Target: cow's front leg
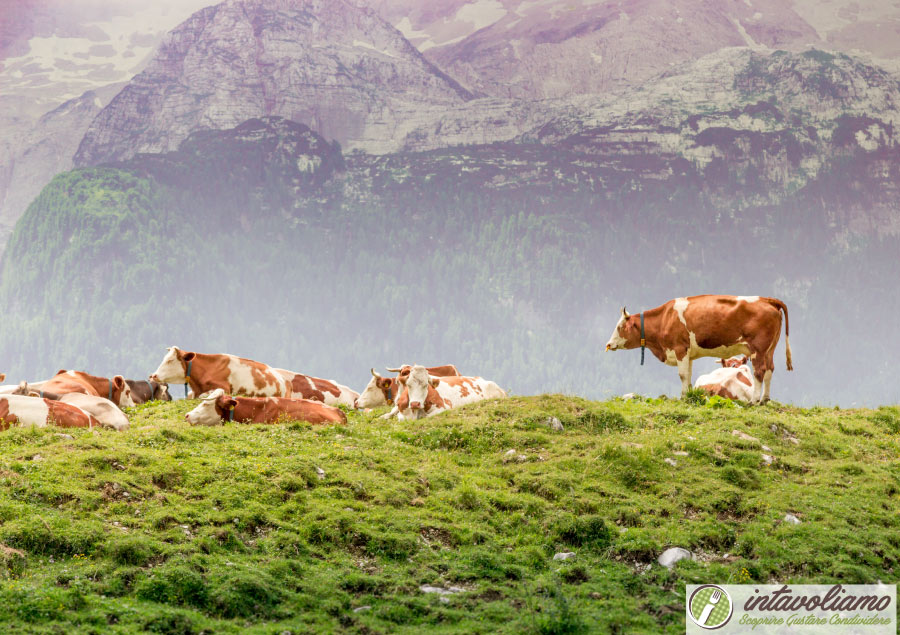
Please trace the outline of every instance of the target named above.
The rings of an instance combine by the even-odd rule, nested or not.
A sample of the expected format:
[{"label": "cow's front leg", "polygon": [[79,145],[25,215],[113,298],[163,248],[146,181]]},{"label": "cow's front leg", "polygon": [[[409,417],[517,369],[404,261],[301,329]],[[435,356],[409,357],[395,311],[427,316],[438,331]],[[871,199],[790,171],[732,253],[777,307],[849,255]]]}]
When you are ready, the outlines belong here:
[{"label": "cow's front leg", "polygon": [[681,395],[683,399],[686,395],[691,387],[692,379],[692,360],[688,354],[686,354],[683,359],[679,360],[677,365],[679,374],[682,384],[682,390]]},{"label": "cow's front leg", "polygon": [[751,403],[758,405],[764,403],[764,381],[765,371],[762,362],[755,358],[753,361],[753,373],[752,371],[753,389]]},{"label": "cow's front leg", "polygon": [[395,406],[394,406],[391,411],[380,416],[379,419],[388,419],[394,416],[397,416],[399,412],[399,408]]}]

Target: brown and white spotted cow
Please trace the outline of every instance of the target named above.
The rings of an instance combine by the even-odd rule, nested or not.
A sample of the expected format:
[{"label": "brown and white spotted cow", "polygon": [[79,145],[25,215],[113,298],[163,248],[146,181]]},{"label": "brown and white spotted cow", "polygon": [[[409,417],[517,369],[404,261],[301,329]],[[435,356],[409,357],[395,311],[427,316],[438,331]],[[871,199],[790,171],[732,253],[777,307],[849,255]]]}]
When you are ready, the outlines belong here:
[{"label": "brown and white spotted cow", "polygon": [[360,395],[351,389],[332,380],[322,379],[283,369],[274,369],[290,383],[292,397],[318,401],[332,406],[343,405],[353,407],[354,401]]},{"label": "brown and white spotted cow", "polygon": [[264,398],[234,397],[228,395],[221,389],[216,389],[194,409],[185,415],[185,419],[193,425],[217,425],[226,421],[232,421],[250,423],[275,423],[286,420],[304,421],[316,424],[325,424],[330,423],[343,424],[347,422],[346,415],[339,409],[313,400],[270,397]]},{"label": "brown and white spotted cow", "polygon": [[131,395],[131,389],[121,375],[117,375],[111,379],[104,377],[95,376],[79,371],[72,371],[60,370],[54,377],[40,384],[40,390],[59,394],[74,393],[79,393],[103,397],[117,404],[120,408],[131,407],[135,405]]},{"label": "brown and white spotted cow", "polygon": [[426,368],[417,365],[412,367],[408,375],[400,377],[400,382],[403,387],[402,391],[396,402],[398,413],[397,417],[401,420],[416,419],[432,416],[448,409],[487,399],[504,398],[508,395],[494,382],[478,377],[452,376],[446,377],[436,377],[429,375]]},{"label": "brown and white spotted cow", "polygon": [[101,422],[91,415],[76,406],[58,401],[27,396],[15,395],[0,396],[0,430],[5,430],[12,426],[28,426],[45,427],[49,425],[55,425],[61,427],[80,427],[89,428],[101,426]]},{"label": "brown and white spotted cow", "polygon": [[682,383],[682,397],[691,386],[692,360],[702,357],[726,358],[736,355],[748,355],[753,365],[753,401],[760,403],[768,402],[771,378],[774,368],[774,352],[780,337],[782,311],[785,322],[787,370],[793,370],[789,336],[788,308],[781,300],[757,296],[702,295],[674,299],[663,305],[636,315],[628,315],[625,307],[605,350],[636,349],[645,345],[655,357],[668,365],[677,366]]},{"label": "brown and white spotted cow", "polygon": [[[371,370],[372,378],[354,403],[354,408],[372,408],[385,406],[395,406],[395,402],[401,391],[400,377],[407,377],[413,366],[406,364],[398,368],[386,368],[390,372],[396,372],[399,376],[390,378],[383,377],[372,368]],[[433,367],[425,367],[429,374],[436,377],[459,376],[457,368],[451,364]],[[394,407],[392,411],[382,416],[382,418],[388,418],[397,414],[397,409]]]},{"label": "brown and white spotted cow", "polygon": [[126,415],[112,402],[102,397],[80,393],[70,393],[60,394],[43,391],[37,391],[25,382],[21,382],[18,394],[27,395],[31,397],[60,402],[75,406],[96,418],[101,426],[120,431],[127,430],[130,425]]},{"label": "brown and white spotted cow", "polygon": [[744,402],[750,402],[753,397],[753,376],[749,364],[749,360],[747,356],[719,360],[723,366],[710,373],[700,376],[695,383],[695,388],[700,388],[710,394]]},{"label": "brown and white spotted cow", "polygon": [[177,347],[170,347],[157,370],[149,377],[150,381],[169,384],[188,384],[194,395],[201,397],[219,388],[229,394],[257,397],[291,397],[291,388],[288,381],[272,367],[262,363],[228,354],[206,354],[183,351]]}]

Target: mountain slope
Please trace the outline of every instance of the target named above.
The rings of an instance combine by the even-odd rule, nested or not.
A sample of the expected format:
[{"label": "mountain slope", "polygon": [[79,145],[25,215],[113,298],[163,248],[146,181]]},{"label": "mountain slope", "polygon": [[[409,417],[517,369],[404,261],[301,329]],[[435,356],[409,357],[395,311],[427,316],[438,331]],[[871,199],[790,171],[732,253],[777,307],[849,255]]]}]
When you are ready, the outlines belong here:
[{"label": "mountain slope", "polygon": [[[600,354],[623,303],[633,311],[658,305],[671,297],[706,292],[772,295],[790,305],[795,365],[807,371],[775,374],[774,397],[799,402],[882,403],[900,398],[882,347],[900,344],[891,323],[900,306],[896,293],[900,155],[886,122],[847,116],[815,141],[802,119],[775,132],[754,131],[753,119],[775,118],[770,108],[746,113],[708,113],[719,123],[688,136],[710,159],[701,161],[644,141],[645,132],[604,139],[604,130],[553,128],[559,139],[549,146],[539,139],[377,156],[342,153],[302,125],[271,118],[246,122],[233,130],[194,132],[174,154],[142,154],[110,168],[77,170],[54,179],[21,220],[1,266],[0,297],[5,319],[0,351],[11,375],[37,378],[66,365],[144,377],[166,346],[241,354],[363,387],[371,365],[451,361],[467,372],[488,376],[518,394],[551,390],[598,396],[638,390],[652,394],[677,388],[673,370],[655,362],[641,368],[632,354]],[[832,339],[844,325],[863,322],[882,337],[877,340]]]},{"label": "mountain slope", "polygon": [[0,154],[0,255],[3,250],[16,222],[44,186],[48,184],[54,175],[73,168],[72,157],[84,134],[95,117],[122,85],[111,85],[95,90],[88,91],[79,97],[66,102],[33,121],[16,118],[0,120],[0,131],[3,135],[3,145]]},{"label": "mountain slope", "polygon": [[152,62],[102,111],[86,134],[74,159],[77,165],[91,165],[129,157],[136,152],[172,151],[192,131],[203,128],[228,128],[254,116],[279,115],[310,125],[314,130],[347,146],[367,137],[391,138],[398,107],[436,104],[451,105],[467,100],[471,95],[424,59],[398,32],[371,11],[356,8],[344,0],[243,0],[233,0],[199,11],[169,35]]},{"label": "mountain slope", "polygon": [[[585,0],[545,0],[538,2],[509,1],[505,2],[443,3],[436,7],[396,5],[388,0],[378,6],[396,20],[404,13],[401,23],[408,38],[424,47],[426,56],[478,95],[538,99],[593,93],[601,94],[639,85],[673,65],[695,59],[727,47],[744,46],[796,48],[819,41],[816,32],[785,3],[773,0],[711,2],[692,0],[636,0],[628,2]],[[466,25],[468,17],[471,32],[442,44],[443,37],[458,31],[446,31],[448,24]],[[433,33],[437,39],[422,40],[422,34]]]}]

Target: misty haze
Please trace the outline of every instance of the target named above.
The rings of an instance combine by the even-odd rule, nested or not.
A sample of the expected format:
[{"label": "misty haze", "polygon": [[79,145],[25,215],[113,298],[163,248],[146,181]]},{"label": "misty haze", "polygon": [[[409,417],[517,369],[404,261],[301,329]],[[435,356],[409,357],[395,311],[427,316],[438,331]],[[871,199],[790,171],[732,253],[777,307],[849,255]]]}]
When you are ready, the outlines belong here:
[{"label": "misty haze", "polygon": [[[438,377],[402,365],[454,366],[460,376],[485,378],[478,399],[533,397],[541,415],[510,415],[516,405],[483,406],[486,420],[565,428],[587,424],[599,435],[624,430],[636,420],[693,425],[685,402],[729,418],[821,412],[814,407],[881,408],[868,422],[885,435],[897,425],[900,294],[900,5],[892,1],[730,0],[721,1],[499,0],[24,0],[0,6],[0,369],[8,393],[27,380],[21,398],[45,397],[42,383],[62,369],[90,372],[94,379],[65,376],[54,383],[95,381],[100,396],[130,409],[113,378],[147,380],[170,350],[238,356],[262,363],[256,381],[284,387],[256,395],[229,384],[191,385],[206,402],[137,407],[117,430],[170,417],[180,426],[234,415],[230,392],[250,398],[291,398],[273,368],[333,380],[341,392],[326,411],[285,411],[313,423],[374,425],[376,415],[430,408]],[[635,332],[628,350],[610,350],[625,308],[636,329],[645,312],[677,298],[709,294],[778,299],[789,312],[792,373],[782,323],[770,375],[773,406],[748,406],[683,387],[674,351],[654,342],[643,363]],[[761,449],[763,460],[786,474],[808,469],[811,432],[797,432],[785,418],[761,426],[789,448]],[[478,442],[438,440],[442,432],[420,427],[391,437],[427,448],[478,453]],[[811,574],[801,565],[762,567],[739,563],[761,580],[791,575],[865,581],[841,568]],[[504,444],[504,468],[544,459],[552,438]],[[642,524],[623,510],[596,525],[583,521],[608,544]],[[649,488],[640,459],[605,446],[595,451],[634,476],[626,487]],[[690,381],[721,368],[719,358],[752,353],[742,342],[694,361]],[[712,534],[694,540],[693,552],[738,554],[741,541]],[[353,402],[374,378],[390,386],[374,414]],[[765,513],[735,499],[710,512],[710,518],[754,518]],[[654,549],[678,543],[653,537],[645,552],[629,542],[625,561],[656,562]],[[684,462],[686,432],[646,461]],[[762,487],[736,458],[727,482],[742,491]],[[446,546],[476,539],[462,532],[450,538],[428,526],[415,540]],[[268,614],[262,609],[220,613],[180,599],[213,620]],[[310,481],[285,487],[288,496],[319,484],[319,462],[305,467]],[[535,481],[529,498],[567,501],[569,489],[545,490]],[[594,503],[572,502],[574,515],[599,514]],[[744,383],[756,391],[763,375],[747,367]],[[194,526],[175,514],[159,527]],[[423,501],[436,476],[408,497]],[[0,502],[0,549],[9,518]],[[876,434],[851,426],[856,444]],[[896,567],[894,547],[876,566]],[[667,617],[656,615],[646,632],[664,628]],[[882,448],[896,458],[896,430]],[[821,423],[823,439],[845,424]],[[168,387],[177,400],[184,396],[180,378]],[[750,443],[773,444],[748,427]],[[816,459],[848,454],[822,448]],[[363,488],[354,501],[378,498]],[[472,497],[469,512],[489,505]]]}]

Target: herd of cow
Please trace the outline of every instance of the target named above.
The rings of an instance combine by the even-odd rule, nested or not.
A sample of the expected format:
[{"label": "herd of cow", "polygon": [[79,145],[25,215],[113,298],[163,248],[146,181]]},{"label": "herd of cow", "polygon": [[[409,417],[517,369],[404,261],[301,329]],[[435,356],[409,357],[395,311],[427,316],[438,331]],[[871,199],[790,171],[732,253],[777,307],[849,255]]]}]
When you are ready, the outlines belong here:
[{"label": "herd of cow", "polygon": [[[112,378],[98,377],[83,372],[62,370],[49,380],[0,387],[0,430],[15,425],[78,427],[104,426],[118,430],[127,430],[129,423],[123,409],[152,400],[171,400],[168,383],[184,384],[187,397],[199,397],[201,403],[184,417],[193,425],[213,425],[226,421],[272,423],[282,420],[299,420],[314,423],[347,423],[346,415],[338,406],[367,409],[383,406],[393,406],[384,418],[395,416],[402,420],[431,416],[450,408],[485,399],[506,397],[506,393],[494,382],[478,377],[461,376],[453,365],[426,368],[418,365],[406,365],[388,370],[399,374],[394,377],[384,377],[372,369],[372,378],[361,394],[336,382],[269,366],[259,362],[227,354],[203,354],[170,347],[158,369],[146,380],[129,380],[119,375]],[[0,382],[5,381],[5,375],[0,374]]]},{"label": "herd of cow", "polygon": [[[46,381],[0,386],[0,429],[22,425],[127,429],[130,423],[122,409],[153,400],[171,400],[168,384],[184,384],[187,396],[200,398],[200,404],[184,416],[193,425],[213,425],[226,421],[272,423],[281,420],[300,420],[315,423],[346,423],[346,415],[338,406],[361,409],[389,406],[393,407],[383,418],[417,419],[480,400],[507,397],[506,392],[493,382],[479,377],[460,375],[454,365],[431,367],[408,365],[388,369],[395,377],[385,377],[371,369],[372,378],[361,394],[331,380],[317,378],[227,354],[203,354],[170,347],[156,371],[146,380],[127,380],[121,374],[109,379],[77,371],[62,370]],[[782,311],[785,319],[787,369],[792,370],[787,306],[778,299],[755,296],[704,296],[677,298],[657,308],[632,316],[624,309],[605,350],[640,349],[642,365],[645,348],[667,365],[677,366],[682,382],[682,396],[690,389],[693,359],[718,356],[723,367],[698,379],[696,385],[714,395],[755,403],[767,402],[774,365],[774,352],[780,336]]]}]

